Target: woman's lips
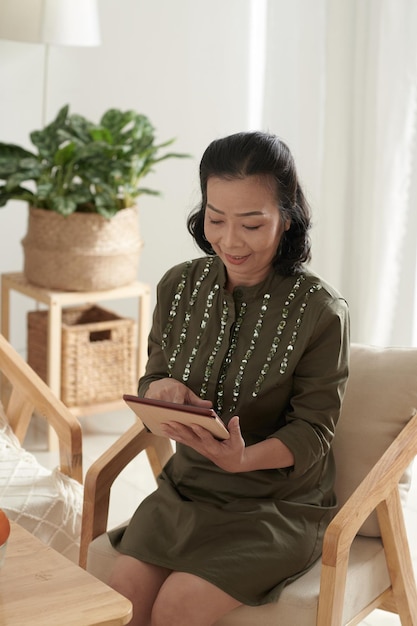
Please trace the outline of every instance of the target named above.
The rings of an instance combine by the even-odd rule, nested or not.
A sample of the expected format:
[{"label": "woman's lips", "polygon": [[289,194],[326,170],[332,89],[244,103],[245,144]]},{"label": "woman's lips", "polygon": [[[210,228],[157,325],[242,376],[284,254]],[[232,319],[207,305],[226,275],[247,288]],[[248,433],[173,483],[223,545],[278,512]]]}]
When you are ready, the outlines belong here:
[{"label": "woman's lips", "polygon": [[239,265],[244,263],[249,257],[249,255],[243,256],[225,254],[225,257],[228,263],[235,265]]}]

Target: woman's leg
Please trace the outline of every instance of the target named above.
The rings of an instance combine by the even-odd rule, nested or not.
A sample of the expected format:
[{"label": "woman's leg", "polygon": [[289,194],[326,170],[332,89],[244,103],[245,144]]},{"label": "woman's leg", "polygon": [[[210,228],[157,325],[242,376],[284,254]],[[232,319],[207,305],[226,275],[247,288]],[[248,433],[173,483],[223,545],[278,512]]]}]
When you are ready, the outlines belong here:
[{"label": "woman's leg", "polygon": [[150,626],[152,609],[156,598],[162,585],[171,572],[170,570],[146,563],[142,562],[135,558],[125,555],[119,555],[116,561],[109,581],[109,585],[131,601],[133,606],[133,619],[128,623],[132,626]]},{"label": "woman's leg", "polygon": [[241,603],[214,585],[197,576],[181,572],[172,572],[164,581],[156,598],[151,615],[151,626],[212,626],[219,618],[233,609],[241,605]]}]

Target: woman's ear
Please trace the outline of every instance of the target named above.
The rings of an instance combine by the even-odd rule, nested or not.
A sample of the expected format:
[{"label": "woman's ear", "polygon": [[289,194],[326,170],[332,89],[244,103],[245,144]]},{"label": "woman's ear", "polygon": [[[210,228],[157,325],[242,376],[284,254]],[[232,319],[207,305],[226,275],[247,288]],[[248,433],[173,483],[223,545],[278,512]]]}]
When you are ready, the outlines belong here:
[{"label": "woman's ear", "polygon": [[290,229],[291,224],[291,220],[289,217],[285,222],[284,226],[284,230],[287,231]]}]

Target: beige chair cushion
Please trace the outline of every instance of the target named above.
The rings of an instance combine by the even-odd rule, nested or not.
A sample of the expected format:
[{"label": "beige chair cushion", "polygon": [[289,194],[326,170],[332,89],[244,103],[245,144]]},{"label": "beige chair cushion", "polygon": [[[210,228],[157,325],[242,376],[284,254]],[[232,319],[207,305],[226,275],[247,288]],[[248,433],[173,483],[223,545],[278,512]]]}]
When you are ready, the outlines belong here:
[{"label": "beige chair cushion", "polygon": [[74,562],[78,564],[83,498],[83,487],[76,481],[64,475],[57,468],[52,471],[40,465],[35,457],[20,446],[8,423],[0,403],[0,506],[11,520],[15,521],[41,540]]},{"label": "beige chair cushion", "polygon": [[[354,490],[369,472],[394,439],[417,410],[417,354],[415,349],[403,348],[381,348],[353,344],[351,348],[351,371],[348,382],[341,415],[337,428],[333,447],[336,461],[337,474],[336,479],[336,491],[340,507],[344,504]],[[376,537],[380,535],[376,514],[372,514],[362,527],[360,533],[365,536]],[[404,474],[400,485],[401,497],[404,504],[411,480],[411,470]]]},{"label": "beige chair cushion", "polygon": [[[256,624],[267,626],[289,625],[316,626],[317,611],[320,581],[321,564],[319,560],[313,568],[302,577],[289,585],[284,589],[278,602],[256,607],[239,607],[217,622],[215,626],[252,626]],[[346,591],[346,600],[344,610],[344,624],[357,613],[359,607],[363,607],[389,587],[390,582],[384,554],[380,539],[357,537],[353,543],[350,557]],[[87,570],[104,582],[108,581],[113,562],[118,553],[111,545],[107,534],[102,534],[90,544],[88,555]]]}]

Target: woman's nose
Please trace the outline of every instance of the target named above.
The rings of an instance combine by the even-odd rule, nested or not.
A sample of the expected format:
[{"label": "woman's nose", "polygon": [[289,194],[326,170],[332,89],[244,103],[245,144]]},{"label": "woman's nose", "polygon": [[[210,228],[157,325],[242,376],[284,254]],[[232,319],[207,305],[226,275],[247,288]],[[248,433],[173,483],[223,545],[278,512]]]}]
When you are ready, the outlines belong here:
[{"label": "woman's nose", "polygon": [[233,225],[227,225],[223,231],[222,236],[222,241],[224,245],[230,246],[237,245],[239,242],[239,238],[236,229]]}]

